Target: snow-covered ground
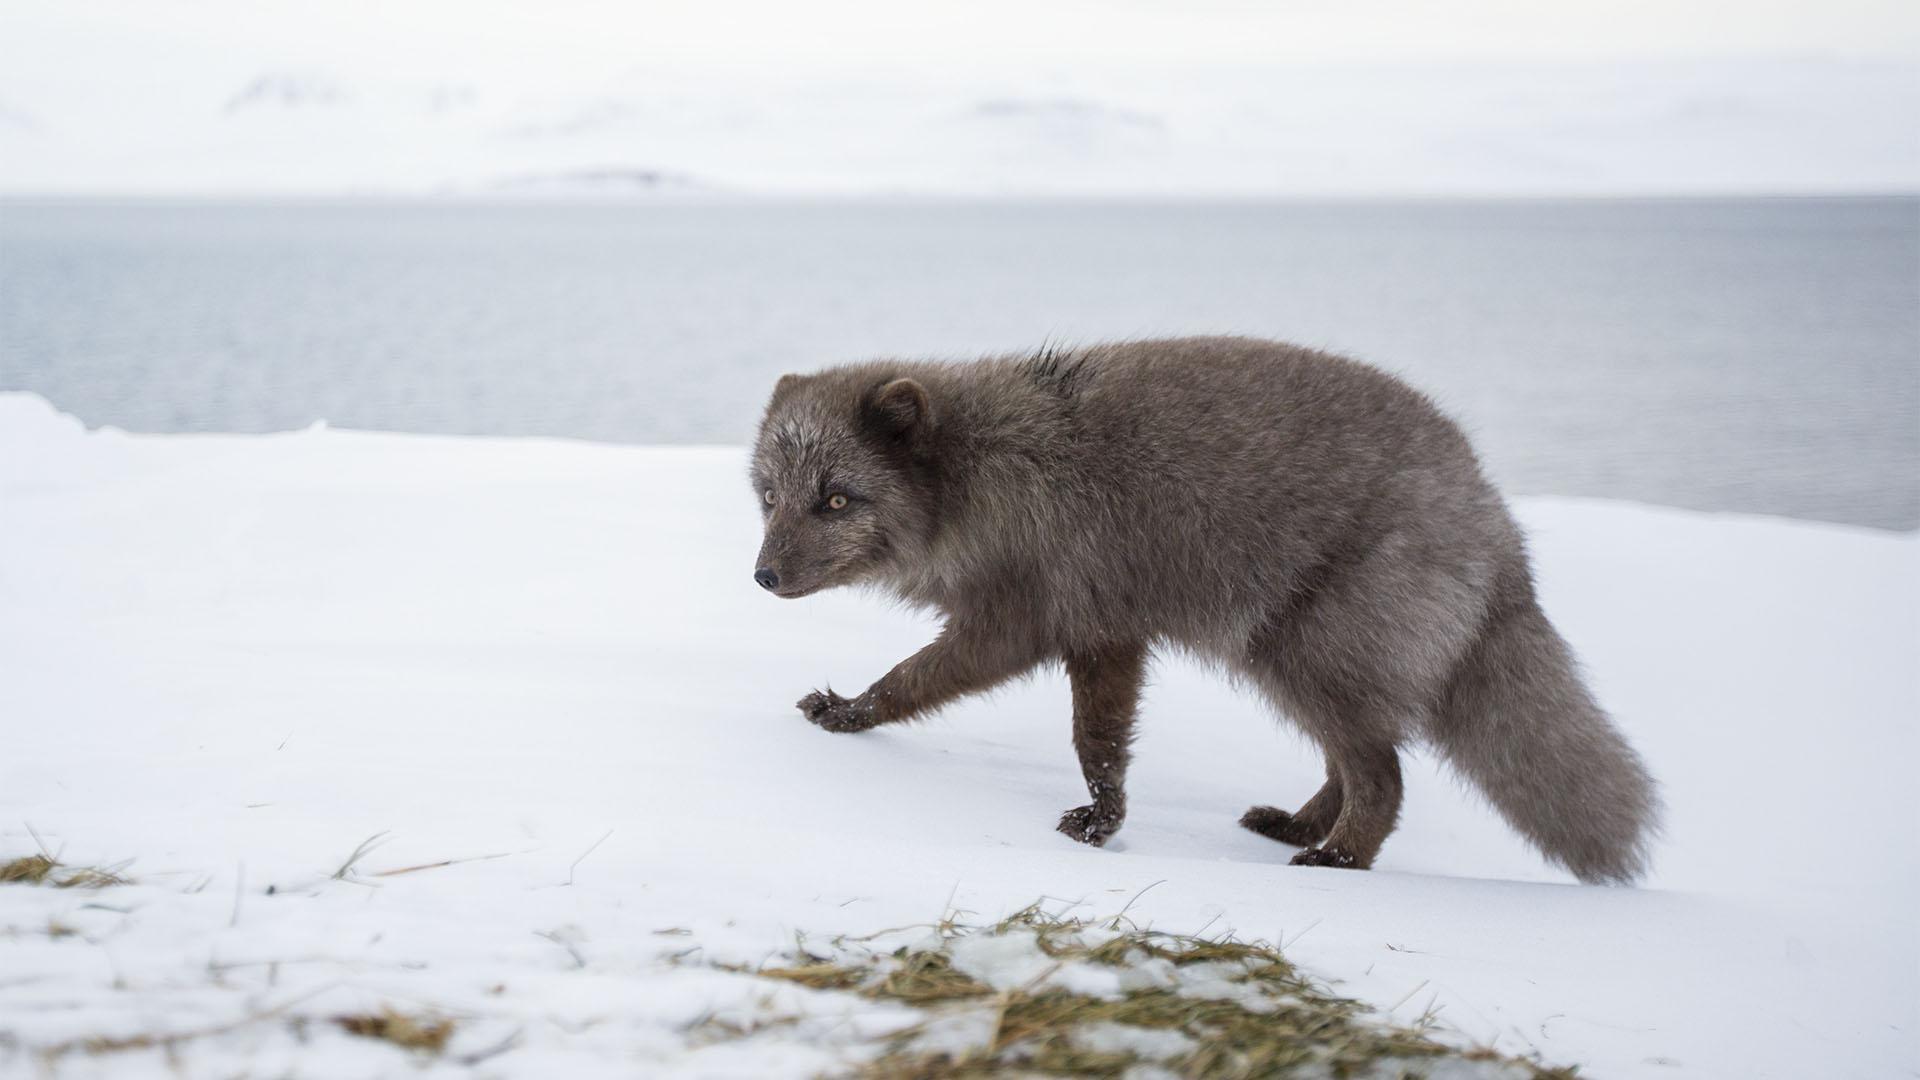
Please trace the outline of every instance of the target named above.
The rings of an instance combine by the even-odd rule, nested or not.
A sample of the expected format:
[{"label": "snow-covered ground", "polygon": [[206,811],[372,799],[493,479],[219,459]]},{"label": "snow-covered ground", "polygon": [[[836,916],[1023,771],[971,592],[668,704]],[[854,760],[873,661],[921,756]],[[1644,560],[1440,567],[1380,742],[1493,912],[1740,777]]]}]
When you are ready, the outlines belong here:
[{"label": "snow-covered ground", "polygon": [[[1287,867],[1288,849],[1234,827],[1248,804],[1298,802],[1317,786],[1321,763],[1251,700],[1179,662],[1161,665],[1146,706],[1128,826],[1105,851],[1075,846],[1052,827],[1081,798],[1061,677],[1052,674],[920,724],[861,736],[833,736],[805,724],[791,703],[814,686],[860,687],[925,640],[931,624],[859,593],[778,602],[749,580],[758,526],[740,452],[311,431],[270,437],[91,434],[32,395],[0,398],[0,860],[36,850],[29,827],[75,866],[132,860],[133,886],[87,891],[0,885],[0,1074],[175,1075],[803,1075],[833,1066],[849,1046],[900,1023],[899,1010],[729,974],[713,964],[757,964],[809,938],[933,921],[952,907],[989,922],[1041,898],[1090,916],[1119,911],[1160,928],[1274,939],[1317,976],[1406,1020],[1431,1007],[1461,1036],[1613,1076],[1876,1077],[1914,1074],[1920,987],[1920,819],[1909,800],[1920,715],[1920,539],[1844,528],[1560,499],[1523,501],[1549,611],[1582,654],[1599,692],[1665,784],[1669,827],[1645,889],[1582,888],[1544,865],[1429,760],[1413,763],[1405,819],[1373,873]],[[388,1006],[461,1018],[447,1055],[421,1060],[323,1021]],[[690,1024],[807,1015],[787,1036],[704,1043]],[[190,1033],[167,1049],[41,1055],[64,1041]],[[330,876],[375,833],[386,836],[342,881]]]}]

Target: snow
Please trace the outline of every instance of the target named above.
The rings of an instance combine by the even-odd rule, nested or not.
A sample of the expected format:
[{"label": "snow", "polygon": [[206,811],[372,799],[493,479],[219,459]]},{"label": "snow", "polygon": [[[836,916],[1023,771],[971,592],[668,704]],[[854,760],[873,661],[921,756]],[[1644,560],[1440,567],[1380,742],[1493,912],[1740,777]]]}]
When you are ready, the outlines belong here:
[{"label": "snow", "polygon": [[1075,1041],[1088,1050],[1101,1053],[1130,1053],[1149,1060],[1165,1060],[1190,1052],[1194,1047],[1194,1040],[1180,1032],[1161,1029],[1152,1029],[1107,1022],[1101,1022],[1087,1027],[1077,1034]]},{"label": "snow", "polygon": [[[45,1066],[64,1077],[192,1075],[813,1075],[917,1020],[909,1009],[737,974],[814,941],[936,921],[950,909],[987,923],[1033,903],[1153,925],[1274,940],[1314,975],[1407,1021],[1432,1008],[1457,1035],[1604,1076],[1868,1077],[1912,1072],[1920,1010],[1920,823],[1908,800],[1920,712],[1920,537],[1561,498],[1522,501],[1547,608],[1584,659],[1597,690],[1664,783],[1669,822],[1646,888],[1583,888],[1546,866],[1427,757],[1412,763],[1404,822],[1373,873],[1287,867],[1289,849],[1234,827],[1247,805],[1302,800],[1320,780],[1320,762],[1251,700],[1184,662],[1161,663],[1146,706],[1126,828],[1102,851],[1055,834],[1058,812],[1082,801],[1061,676],[1052,672],[914,726],[841,737],[807,726],[791,704],[812,687],[862,685],[930,636],[930,622],[858,592],[778,602],[749,580],[758,527],[740,450],[385,435],[317,429],[272,436],[137,436],[85,429],[35,396],[0,394],[0,858],[35,851],[29,826],[70,865],[131,864],[134,885],[91,892],[0,885],[0,1074],[26,1073],[65,1040],[182,1034],[170,1049],[65,1053]],[[340,1031],[327,1018],[389,1006],[460,1019],[445,1056],[428,1060]],[[782,1019],[791,1026],[739,1041],[710,1032]],[[975,958],[1024,977],[1032,957]],[[358,846],[386,837],[336,878]]]},{"label": "snow", "polygon": [[1036,933],[1016,928],[1002,934],[967,937],[954,943],[951,949],[952,964],[956,970],[996,990],[1003,991],[1038,985],[1062,966],[1040,950]]}]

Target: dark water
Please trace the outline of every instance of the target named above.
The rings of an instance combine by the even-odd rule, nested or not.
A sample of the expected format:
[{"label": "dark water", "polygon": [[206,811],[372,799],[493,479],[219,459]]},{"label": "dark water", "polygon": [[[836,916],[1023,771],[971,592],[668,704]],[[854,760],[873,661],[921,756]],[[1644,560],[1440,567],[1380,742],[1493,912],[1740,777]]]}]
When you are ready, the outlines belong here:
[{"label": "dark water", "polygon": [[1920,526],[1920,198],[1647,202],[1201,205],[871,204],[0,204],[0,389],[33,389],[89,422],[146,431],[257,431],[301,427],[321,417],[338,426],[429,432],[566,435],[626,442],[744,442],[776,374],[874,354],[965,355],[1065,341],[1204,332],[1253,333],[1342,350],[1403,373],[1468,423],[1497,476],[1516,492],[1597,495],[1905,528]]}]

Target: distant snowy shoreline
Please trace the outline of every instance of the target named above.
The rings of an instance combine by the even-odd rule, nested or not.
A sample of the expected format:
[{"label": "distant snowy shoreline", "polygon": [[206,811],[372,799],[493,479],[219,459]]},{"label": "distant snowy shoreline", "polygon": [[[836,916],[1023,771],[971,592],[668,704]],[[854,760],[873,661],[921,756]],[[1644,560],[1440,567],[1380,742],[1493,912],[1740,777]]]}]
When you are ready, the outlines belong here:
[{"label": "distant snowy shoreline", "polygon": [[1500,195],[1911,190],[1920,177],[1911,145],[1898,136],[1915,125],[1909,65],[1892,56],[1613,56],[1553,62],[1481,55],[1428,62],[1103,63],[1084,57],[1059,70],[1002,69],[981,57],[932,68],[867,59],[824,71],[786,65],[729,67],[724,74],[646,65],[617,74],[554,70],[530,81],[525,54],[491,80],[436,76],[437,57],[405,73],[338,67],[252,67],[222,46],[198,63],[142,51],[105,63],[92,46],[36,80],[18,76],[0,91],[0,191],[420,191],[491,186],[499,177],[610,167],[681,172],[723,187],[774,192],[1019,192],[1087,197],[1392,194]]}]

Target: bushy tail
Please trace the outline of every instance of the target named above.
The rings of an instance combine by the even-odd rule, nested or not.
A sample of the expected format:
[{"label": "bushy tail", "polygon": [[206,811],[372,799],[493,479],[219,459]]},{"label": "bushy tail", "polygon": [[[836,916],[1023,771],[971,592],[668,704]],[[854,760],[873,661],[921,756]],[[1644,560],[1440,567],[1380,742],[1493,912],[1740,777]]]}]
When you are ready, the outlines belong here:
[{"label": "bushy tail", "polygon": [[1530,596],[1496,615],[1457,675],[1431,735],[1446,759],[1475,783],[1506,820],[1551,859],[1588,883],[1628,883],[1644,873],[1651,839],[1657,831],[1660,807],[1653,780],[1637,755],[1591,697],[1579,677],[1567,646]]}]

